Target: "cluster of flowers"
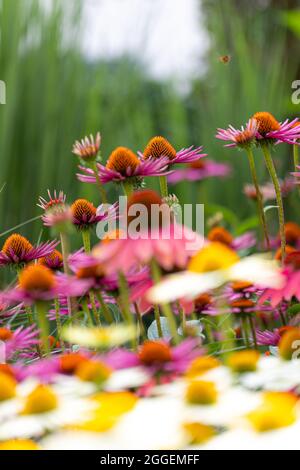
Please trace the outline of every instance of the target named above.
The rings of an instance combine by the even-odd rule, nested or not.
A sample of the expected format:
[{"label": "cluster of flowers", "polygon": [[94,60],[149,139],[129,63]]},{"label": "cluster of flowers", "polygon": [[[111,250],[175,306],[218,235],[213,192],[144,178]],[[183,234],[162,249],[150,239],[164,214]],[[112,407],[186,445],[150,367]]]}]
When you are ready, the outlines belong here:
[{"label": "cluster of flowers", "polygon": [[[176,150],[164,137],[153,137],[142,152],[135,153],[126,147],[117,147],[102,165],[100,133],[75,143],[73,152],[80,160],[78,180],[97,186],[101,200],[97,208],[88,199],[78,199],[70,206],[64,193],[55,191],[39,201],[43,224],[50,228],[54,240],[34,246],[22,235],[15,233],[7,238],[0,253],[0,266],[13,268],[17,277],[17,282],[1,292],[0,337],[5,364],[0,365],[0,449],[105,448],[230,447],[238,440],[257,446],[257,432],[264,432],[268,443],[275,429],[289,427],[282,432],[295,436],[298,428],[300,321],[300,226],[284,219],[283,196],[287,197],[296,185],[299,176],[298,147],[300,143],[300,127],[297,119],[280,123],[269,112],[255,114],[242,129],[219,129],[216,137],[247,153],[253,185],[245,188],[245,193],[257,202],[258,218],[263,234],[261,241],[256,231],[234,234],[221,217],[212,218],[207,236],[195,232],[178,221],[175,210],[180,204],[175,195],[169,195],[168,183],[230,176],[230,166],[208,160],[201,147]],[[282,182],[278,179],[271,152],[281,142],[293,147],[295,171]],[[270,236],[263,204],[268,199],[276,199],[280,234]],[[262,150],[271,181],[264,186],[258,183],[253,148]],[[111,182],[121,188],[127,198],[125,212],[117,202],[109,206],[106,187]],[[136,206],[146,208],[147,224],[134,237],[128,229],[129,224],[138,226],[139,217],[134,210]],[[105,233],[97,244],[92,243],[94,229],[112,222],[118,227]],[[82,240],[82,247],[71,254],[69,240],[74,227]],[[144,188],[145,179],[151,176],[159,180],[160,193]],[[153,217],[153,207],[159,208],[159,217]],[[275,439],[283,439],[280,432]]]}]

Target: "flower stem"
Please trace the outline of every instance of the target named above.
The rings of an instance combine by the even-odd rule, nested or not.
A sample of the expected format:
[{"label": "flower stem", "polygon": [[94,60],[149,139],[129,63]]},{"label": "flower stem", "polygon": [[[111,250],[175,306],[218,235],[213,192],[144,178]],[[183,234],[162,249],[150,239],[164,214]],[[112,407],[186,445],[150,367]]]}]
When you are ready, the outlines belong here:
[{"label": "flower stem", "polygon": [[298,171],[299,161],[299,146],[295,144],[294,146],[293,144],[293,155],[294,161],[295,171]]},{"label": "flower stem", "polygon": [[243,315],[241,322],[242,320],[242,327],[245,344],[247,349],[251,348],[250,347],[249,332],[248,326],[247,319],[245,316],[244,317]]},{"label": "flower stem", "polygon": [[[161,308],[164,315],[168,321],[171,334],[174,340],[175,344],[179,344],[179,339],[176,322],[172,311],[169,304],[165,303],[163,303],[162,305],[161,303]],[[154,258],[153,258],[151,262],[151,267],[152,277],[155,284],[159,283],[161,279],[161,271],[159,266]]]},{"label": "flower stem", "polygon": [[[138,305],[135,301],[134,305],[135,311],[137,318],[138,323],[140,331],[140,336],[141,336],[143,340],[147,339],[147,338],[144,325],[143,323],[142,316]],[[139,337],[137,337],[137,344],[139,341]]]},{"label": "flower stem", "polygon": [[159,338],[163,338],[163,334],[161,322],[160,317],[160,311],[158,305],[155,305],[154,308],[154,313],[156,324],[157,330],[159,337]]},{"label": "flower stem", "polygon": [[47,315],[47,303],[45,302],[37,302],[36,305],[37,318],[40,332],[41,348],[43,353],[47,356],[48,356],[50,352],[49,341],[49,325]]},{"label": "flower stem", "polygon": [[62,325],[60,315],[60,310],[59,301],[56,297],[54,301],[55,305],[55,315],[56,319],[57,331],[58,339],[61,345],[63,352],[65,349],[64,344],[62,338]]},{"label": "flower stem", "polygon": [[95,160],[92,164],[92,169],[93,169],[96,180],[97,185],[99,190],[102,202],[102,203],[106,204],[108,202],[106,192],[102,183],[100,179],[97,166],[97,162]]},{"label": "flower stem", "polygon": [[89,230],[83,230],[82,232],[82,236],[84,249],[86,253],[90,253],[91,249],[90,233]]},{"label": "flower stem", "polygon": [[134,191],[133,186],[129,179],[125,180],[124,180],[122,184],[125,196],[128,198],[132,195]]},{"label": "flower stem", "polygon": [[[61,246],[62,250],[63,262],[64,270],[65,274],[70,274],[71,272],[68,264],[69,250],[69,242],[67,234],[64,232],[60,232]],[[72,303],[71,298],[67,297],[68,314],[71,319],[72,315]]]},{"label": "flower stem", "polygon": [[[124,318],[128,325],[134,325],[134,322],[132,314],[130,310],[130,306],[129,293],[128,284],[125,275],[120,270],[119,275],[119,281],[120,301],[122,309],[121,313],[123,313]],[[132,346],[133,350],[136,350],[137,344],[135,339],[132,339]]]},{"label": "flower stem", "polygon": [[255,349],[258,349],[257,339],[255,325],[254,320],[252,315],[250,313],[249,317],[249,321],[252,334],[254,345]]},{"label": "flower stem", "polygon": [[100,318],[96,305],[95,293],[93,289],[91,289],[89,293],[90,300],[92,308],[93,316],[97,326],[101,326],[101,322]]},{"label": "flower stem", "polygon": [[264,154],[266,165],[272,180],[275,191],[278,208],[279,223],[281,243],[281,253],[282,263],[284,263],[286,248],[285,226],[284,215],[284,211],[281,190],[278,178],[276,171],[270,152],[268,145],[264,144],[262,148]]},{"label": "flower stem", "polygon": [[160,176],[159,179],[160,186],[160,190],[162,198],[164,198],[168,197],[168,188],[167,177],[165,176]]},{"label": "flower stem", "polygon": [[263,206],[263,201],[261,192],[259,187],[256,170],[255,166],[255,162],[253,152],[251,148],[247,148],[247,153],[249,162],[250,170],[253,182],[256,192],[257,201],[258,213],[262,228],[264,238],[268,251],[270,248],[270,242],[268,233],[267,229],[267,225],[264,211]]},{"label": "flower stem", "polygon": [[114,321],[110,310],[107,306],[103,298],[103,296],[100,290],[98,290],[96,294],[102,310],[104,318],[108,324],[112,324]]}]

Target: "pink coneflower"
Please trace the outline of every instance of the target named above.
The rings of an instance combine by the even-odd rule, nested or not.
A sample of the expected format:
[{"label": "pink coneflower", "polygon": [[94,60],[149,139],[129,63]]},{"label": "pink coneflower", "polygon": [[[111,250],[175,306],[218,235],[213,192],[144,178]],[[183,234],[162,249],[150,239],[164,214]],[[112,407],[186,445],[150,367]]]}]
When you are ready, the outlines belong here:
[{"label": "pink coneflower", "polygon": [[236,129],[230,125],[228,129],[224,129],[218,128],[216,137],[217,139],[230,142],[230,143],[225,145],[225,147],[235,147],[246,148],[250,146],[255,143],[256,136],[258,131],[258,125],[255,119],[250,119],[245,127],[240,128],[242,129]]},{"label": "pink coneflower", "polygon": [[27,328],[21,327],[14,331],[7,328],[0,328],[0,341],[4,342],[5,346],[5,351],[6,359],[9,360],[17,353],[30,349],[34,346],[38,344],[38,332],[35,326],[33,325]]},{"label": "pink coneflower", "polygon": [[216,162],[212,160],[205,159],[201,159],[198,161],[196,161],[189,164],[184,168],[180,169],[176,169],[173,173],[168,176],[168,182],[172,184],[182,181],[200,181],[212,177],[216,177],[223,178],[229,176],[231,172],[231,168],[229,165]]},{"label": "pink coneflower", "polygon": [[[259,186],[260,193],[264,202],[276,199],[276,194],[272,183],[266,183],[266,184]],[[296,185],[295,181],[291,178],[288,177],[281,181],[280,180],[280,185],[282,197],[287,197],[294,189]],[[257,194],[255,186],[250,184],[246,184],[243,191],[246,196],[250,199],[257,200]]]},{"label": "pink coneflower", "polygon": [[129,354],[127,350],[118,350],[109,354],[107,362],[113,366],[116,361],[118,368],[140,366],[145,367],[152,375],[163,374],[179,375],[184,373],[195,358],[203,354],[203,350],[199,348],[199,340],[194,338],[190,338],[183,341],[180,345],[173,347],[164,341],[146,341],[140,348],[138,352]]},{"label": "pink coneflower", "polygon": [[192,146],[186,149],[183,149],[178,152],[173,147],[168,140],[161,136],[156,136],[150,140],[145,149],[143,153],[139,152],[140,157],[145,160],[149,160],[153,159],[157,161],[167,158],[169,168],[170,167],[176,164],[183,163],[191,163],[200,159],[207,155],[202,153],[203,147],[199,147],[195,148]]},{"label": "pink coneflower", "polygon": [[[162,268],[169,271],[175,268],[184,268],[192,254],[204,244],[203,238],[191,230],[168,219],[168,223],[162,219],[162,213],[160,214],[158,225],[154,225],[151,216],[153,207],[162,208],[162,200],[154,191],[146,190],[134,193],[128,201],[128,205],[127,209],[129,215],[131,207],[137,204],[142,205],[146,209],[148,220],[147,226],[139,233],[132,236],[130,232],[130,224],[135,221],[128,215],[129,230],[125,237],[107,242],[101,243],[93,250],[94,255],[105,267],[107,274],[115,273],[120,271],[127,272],[133,267],[139,264],[147,264],[154,258]],[[170,209],[165,205],[167,210]]]},{"label": "pink coneflower", "polygon": [[95,139],[93,135],[90,135],[90,137],[86,137],[80,141],[76,141],[73,147],[72,152],[85,162],[89,162],[94,161],[97,157],[100,149],[101,141],[101,137],[100,132],[97,132]]},{"label": "pink coneflower", "polygon": [[[104,266],[100,263],[98,259],[91,254],[91,255],[80,252],[73,254],[69,259],[69,264],[77,279],[86,281],[87,292],[90,288],[97,289],[101,289],[108,292],[113,292],[118,290],[119,286],[119,282],[118,275],[115,273],[108,275]],[[125,273],[128,286],[131,287],[149,279],[149,269],[147,268],[138,269],[135,267]]]},{"label": "pink coneflower", "polygon": [[104,222],[116,219],[118,214],[116,212],[117,208],[117,204],[115,204],[108,209],[110,210],[105,209],[103,205],[99,206],[97,210],[92,203],[85,199],[78,199],[73,203],[71,207],[72,217],[72,221],[75,226],[80,230],[86,230],[92,226],[100,222]]},{"label": "pink coneflower", "polygon": [[6,240],[0,253],[0,266],[10,265],[14,266],[18,266],[22,265],[27,264],[33,261],[46,256],[52,253],[58,243],[57,241],[47,242],[42,244],[35,247],[24,237],[18,234],[13,234]]},{"label": "pink coneflower", "polygon": [[282,123],[278,122],[272,114],[268,112],[258,112],[253,115],[252,119],[256,121],[257,127],[257,135],[256,133],[257,142],[264,143],[262,142],[285,143],[294,145],[296,140],[300,138],[300,127],[295,125],[299,122],[298,117],[292,121],[286,120]]},{"label": "pink coneflower", "polygon": [[53,197],[48,189],[48,195],[49,199],[47,200],[41,197],[39,198],[39,202],[38,206],[44,210],[44,215],[42,216],[42,220],[45,226],[53,227],[56,226],[62,226],[72,221],[72,214],[70,208],[66,203],[66,197],[61,190],[58,194],[55,189]]},{"label": "pink coneflower", "polygon": [[35,265],[30,265],[21,272],[19,276],[19,282],[18,286],[3,293],[3,298],[6,302],[14,304],[23,302],[22,303],[29,305],[39,301],[47,301],[62,296],[72,297],[81,296],[86,284],[83,280],[80,284],[75,280],[73,278],[62,275],[55,275],[48,267],[37,264]]},{"label": "pink coneflower", "polygon": [[278,329],[273,330],[275,331],[263,330],[265,331],[257,330],[256,329],[256,334],[257,344],[260,346],[277,346],[281,340],[281,336]]},{"label": "pink coneflower", "polygon": [[[129,179],[130,181],[138,183],[145,177],[150,176],[162,176],[167,174],[168,159],[166,157],[160,160],[156,160],[152,158],[148,160],[143,160],[137,157],[137,155],[129,149],[125,147],[117,147],[111,154],[107,162],[106,166],[99,164],[97,166],[99,178],[102,184],[105,184],[111,182],[124,182]],[[83,182],[96,184],[97,180],[93,170],[83,167],[79,167],[85,174],[77,174],[78,179]]]},{"label": "pink coneflower", "polygon": [[256,238],[253,232],[248,232],[242,235],[237,237],[233,237],[224,227],[218,226],[210,230],[207,237],[210,242],[218,242],[223,244],[237,251],[248,249],[256,245]]},{"label": "pink coneflower", "polygon": [[62,255],[58,250],[54,250],[52,253],[38,260],[38,263],[45,266],[50,269],[54,271],[58,271],[63,269],[63,259]]},{"label": "pink coneflower", "polygon": [[285,259],[285,264],[283,268],[282,267],[283,284],[281,288],[275,289],[276,288],[267,289],[258,302],[262,305],[265,301],[269,300],[272,306],[274,307],[284,300],[289,301],[294,297],[300,300],[300,253],[299,251],[293,251],[288,254]]}]

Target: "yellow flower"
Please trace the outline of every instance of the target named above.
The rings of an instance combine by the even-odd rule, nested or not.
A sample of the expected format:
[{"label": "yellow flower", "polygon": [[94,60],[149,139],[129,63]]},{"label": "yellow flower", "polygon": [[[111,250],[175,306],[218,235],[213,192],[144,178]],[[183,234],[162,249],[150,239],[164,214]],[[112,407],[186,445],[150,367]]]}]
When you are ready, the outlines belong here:
[{"label": "yellow flower", "polygon": [[210,356],[205,356],[203,357],[199,357],[193,360],[190,365],[186,373],[187,377],[191,377],[203,374],[208,371],[215,368],[219,367],[221,364],[217,358]]},{"label": "yellow flower", "polygon": [[73,429],[94,432],[105,432],[112,428],[117,423],[121,416],[132,410],[136,405],[138,398],[133,394],[129,392],[115,392],[113,393],[101,393],[93,397],[93,401],[96,405],[96,409],[92,413],[87,420],[83,422],[71,427]]},{"label": "yellow flower", "polygon": [[219,242],[212,242],[205,247],[196,254],[191,260],[188,266],[188,270],[194,272],[199,273],[203,273],[227,269],[239,261],[239,257],[236,252],[230,249],[230,248]]},{"label": "yellow flower", "polygon": [[40,450],[40,448],[34,441],[28,440],[21,440],[17,439],[19,440],[11,440],[0,443],[0,451],[29,451]]},{"label": "yellow flower", "polygon": [[204,405],[211,405],[217,402],[218,394],[215,384],[212,382],[196,380],[192,380],[188,386],[186,393],[186,398],[187,402],[191,404]]},{"label": "yellow flower", "polygon": [[252,350],[246,350],[244,351],[238,352],[231,355],[228,360],[228,366],[235,372],[239,373],[252,372],[256,371],[258,362],[261,355],[256,351]]},{"label": "yellow flower", "polygon": [[63,332],[63,336],[66,341],[86,347],[95,348],[111,348],[125,343],[136,337],[136,328],[128,325],[117,325],[113,326],[109,326],[100,328],[94,327],[89,328],[87,327],[73,326],[66,328]]},{"label": "yellow flower", "polygon": [[0,402],[14,398],[16,395],[16,388],[17,384],[14,378],[6,374],[2,373],[0,373]]},{"label": "yellow flower", "polygon": [[23,411],[23,414],[37,414],[46,413],[52,411],[57,408],[58,404],[58,400],[56,395],[49,386],[43,385],[38,385],[30,394],[27,398],[25,404]]},{"label": "yellow flower", "polygon": [[100,384],[106,381],[110,376],[112,372],[110,368],[103,363],[99,361],[90,361],[88,360],[81,363],[76,370],[76,375],[83,381],[92,382]]},{"label": "yellow flower", "polygon": [[199,445],[204,443],[212,438],[216,435],[216,433],[215,429],[211,426],[196,422],[188,422],[190,423],[185,423],[183,424],[183,428],[186,432],[188,436],[188,440],[190,445]]},{"label": "yellow flower", "polygon": [[289,426],[295,422],[297,417],[296,412],[296,406],[297,398],[291,394],[287,393],[273,392],[265,393],[262,405],[252,412],[247,416],[254,429],[259,432],[265,432]]}]

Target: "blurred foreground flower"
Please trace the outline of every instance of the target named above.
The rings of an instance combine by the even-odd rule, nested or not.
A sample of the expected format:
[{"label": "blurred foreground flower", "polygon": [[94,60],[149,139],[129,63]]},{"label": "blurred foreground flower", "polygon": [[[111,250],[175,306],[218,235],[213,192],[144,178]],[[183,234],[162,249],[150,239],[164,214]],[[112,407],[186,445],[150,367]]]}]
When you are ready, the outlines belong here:
[{"label": "blurred foreground flower", "polygon": [[63,332],[63,338],[70,343],[93,348],[106,349],[127,343],[136,337],[136,328],[131,325],[120,325],[122,324],[99,328],[91,328],[76,326],[67,327]]},{"label": "blurred foreground flower", "polygon": [[186,271],[168,276],[158,285],[150,289],[148,296],[150,301],[158,303],[173,301],[180,298],[194,299],[199,295],[215,288],[219,287],[228,282],[237,280],[246,281],[265,287],[270,286],[277,287],[281,287],[282,279],[276,261],[270,260],[263,256],[250,256],[243,259],[240,259],[236,252],[222,244],[214,241],[198,252],[191,260]]}]

